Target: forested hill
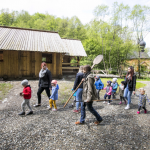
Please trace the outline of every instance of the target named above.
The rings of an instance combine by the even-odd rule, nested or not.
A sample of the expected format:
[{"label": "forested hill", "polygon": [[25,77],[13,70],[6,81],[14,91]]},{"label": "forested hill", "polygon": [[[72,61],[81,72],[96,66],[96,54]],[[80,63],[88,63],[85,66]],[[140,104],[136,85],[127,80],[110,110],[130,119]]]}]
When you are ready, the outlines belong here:
[{"label": "forested hill", "polygon": [[[95,19],[85,25],[84,26],[78,17],[74,16],[70,18],[61,18],[48,14],[34,13],[36,14],[31,15],[26,11],[19,12],[15,11],[10,12],[7,8],[0,11],[0,25],[11,26],[26,28],[30,28],[44,30],[54,31],[58,32],[61,37],[64,38],[77,39],[81,40],[88,56],[89,57],[82,58],[81,64],[91,64],[94,57],[100,54],[103,54],[104,58],[102,63],[98,65],[98,68],[104,69],[108,71],[112,69],[116,69],[120,74],[123,68],[121,66],[124,64],[127,57],[133,51],[138,50],[137,45],[136,39],[141,35],[142,31],[148,30],[147,24],[149,23],[149,19],[147,17],[150,11],[150,7],[145,6],[135,5],[132,9],[128,5],[120,4],[119,5],[116,1],[111,8],[105,5],[97,6],[94,10]],[[132,34],[136,32],[138,34]]]}]

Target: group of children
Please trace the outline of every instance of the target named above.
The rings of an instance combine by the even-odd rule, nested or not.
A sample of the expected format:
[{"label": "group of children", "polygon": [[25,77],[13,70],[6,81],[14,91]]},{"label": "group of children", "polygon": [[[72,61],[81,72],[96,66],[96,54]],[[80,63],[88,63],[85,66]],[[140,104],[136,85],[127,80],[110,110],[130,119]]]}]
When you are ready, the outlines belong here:
[{"label": "group of children", "polygon": [[[123,103],[122,102],[123,100],[125,105],[127,103],[124,97],[124,89],[125,83],[123,80],[120,85],[117,84],[117,78],[113,78],[112,83],[111,81],[107,81],[107,85],[104,89],[104,85],[101,80],[99,76],[96,76],[95,79],[96,79],[95,84],[97,92],[98,98],[99,99],[100,99],[99,92],[102,90],[106,90],[104,97],[105,100],[106,98],[111,99],[111,95],[113,100],[114,99],[116,98],[116,93],[118,86],[119,86],[119,91],[120,100],[119,105]],[[19,95],[24,97],[24,100],[21,106],[22,108],[22,112],[18,114],[21,115],[25,115],[25,108],[26,104],[28,106],[30,110],[27,114],[28,115],[34,114],[33,113],[32,109],[30,105],[31,92],[31,88],[29,84],[28,86],[28,80],[24,79],[21,83],[23,87],[24,87],[23,92],[19,93],[21,94]],[[53,111],[57,111],[56,100],[58,100],[58,95],[59,85],[58,85],[56,80],[52,80],[51,84],[52,86],[52,93],[50,97],[48,109],[51,110],[52,110],[52,104],[54,107]],[[145,107],[146,103],[146,100],[150,101],[149,100],[146,94],[145,95],[145,90],[142,88],[139,90],[140,94],[136,94],[137,97],[139,97],[138,106],[139,106],[138,109],[137,114],[140,114],[141,107],[142,108],[144,109],[144,113],[147,113],[147,111]],[[108,103],[109,104],[110,104],[112,100],[109,100]],[[106,101],[102,102],[105,103],[106,103]]]},{"label": "group of children", "polygon": [[[117,80],[117,78],[113,78],[112,83],[111,81],[107,81],[107,85],[104,89],[104,85],[101,80],[99,76],[96,76],[96,78],[95,85],[98,92],[98,99],[100,99],[99,94],[100,90],[106,90],[106,94],[105,92],[104,98],[105,100],[108,96],[108,99],[111,99],[111,95],[113,100],[114,99],[116,98],[115,94],[116,96],[116,92],[118,87],[119,86],[119,92],[120,100],[119,105],[123,104],[122,103],[123,100],[125,105],[127,104],[126,98],[125,100],[124,93],[125,81],[122,81],[120,85],[119,84],[118,86]],[[137,97],[139,97],[138,106],[139,106],[138,109],[137,114],[140,114],[141,107],[142,108],[144,109],[144,113],[147,113],[147,111],[145,107],[146,103],[146,100],[150,102],[146,94],[145,95],[145,90],[144,88],[140,88],[139,90],[140,94],[136,94]],[[112,100],[109,100],[108,103],[109,105]],[[106,103],[106,101],[102,102],[105,103]]]}]

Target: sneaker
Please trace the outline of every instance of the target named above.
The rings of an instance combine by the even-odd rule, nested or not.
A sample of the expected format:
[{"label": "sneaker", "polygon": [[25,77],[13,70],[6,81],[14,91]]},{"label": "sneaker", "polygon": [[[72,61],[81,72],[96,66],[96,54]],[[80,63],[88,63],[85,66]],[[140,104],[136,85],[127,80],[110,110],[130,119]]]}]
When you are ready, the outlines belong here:
[{"label": "sneaker", "polygon": [[36,104],[32,106],[36,107],[40,107],[42,105],[40,104]]},{"label": "sneaker", "polygon": [[130,109],[130,105],[128,103],[127,106],[126,105],[125,109]]},{"label": "sneaker", "polygon": [[84,124],[84,122],[82,123],[79,121],[75,122],[76,125],[78,125],[81,124],[79,125]]},{"label": "sneaker", "polygon": [[108,105],[112,104],[108,102]]},{"label": "sneaker", "polygon": [[144,110],[145,115],[147,112],[147,110]]},{"label": "sneaker", "polygon": [[100,124],[103,120],[99,121],[95,121],[94,124],[96,125]]},{"label": "sneaker", "polygon": [[81,112],[78,110],[73,110],[73,112],[77,113]]},{"label": "sneaker", "polygon": [[47,110],[51,110],[52,108],[49,106],[47,106]]},{"label": "sneaker", "polygon": [[120,101],[119,105],[121,105],[123,103]]},{"label": "sneaker", "polygon": [[140,111],[137,111],[137,114],[140,114]]},{"label": "sneaker", "polygon": [[26,114],[29,115],[33,114],[33,111],[31,111]]},{"label": "sneaker", "polygon": [[57,109],[53,109],[52,111],[57,111]]},{"label": "sneaker", "polygon": [[107,103],[105,100],[103,103]]},{"label": "sneaker", "polygon": [[17,115],[25,115],[25,112],[22,112]]}]

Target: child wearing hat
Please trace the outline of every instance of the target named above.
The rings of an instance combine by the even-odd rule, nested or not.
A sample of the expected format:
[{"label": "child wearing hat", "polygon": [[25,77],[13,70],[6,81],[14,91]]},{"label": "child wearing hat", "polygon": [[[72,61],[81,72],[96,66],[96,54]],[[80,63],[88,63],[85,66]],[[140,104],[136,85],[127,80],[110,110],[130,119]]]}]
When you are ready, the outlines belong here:
[{"label": "child wearing hat", "polygon": [[22,111],[22,112],[17,115],[25,115],[25,106],[27,105],[30,110],[27,114],[28,115],[34,114],[33,113],[32,109],[30,105],[31,92],[31,88],[29,84],[28,86],[28,79],[27,81],[26,79],[22,81],[21,84],[24,88],[22,93],[19,93],[21,94],[19,95],[24,97],[24,100],[22,104],[21,103]]},{"label": "child wearing hat", "polygon": [[[107,81],[107,86],[104,88],[102,89],[106,90],[106,95],[105,93],[104,98],[105,100],[108,96],[108,99],[112,98],[111,97],[112,92],[111,81]],[[109,100],[108,103],[109,105],[111,101]],[[106,101],[102,102],[105,103],[106,103]]]},{"label": "child wearing hat", "polygon": [[117,78],[113,78],[113,81],[111,85],[112,87],[112,98],[115,99],[116,97],[115,98],[116,92],[118,87]]},{"label": "child wearing hat", "polygon": [[119,105],[122,104],[122,100],[124,100],[124,104],[126,104],[127,103],[124,97],[124,89],[125,81],[122,81],[120,85],[119,86],[119,91],[120,101]]},{"label": "child wearing hat", "polygon": [[55,108],[51,111],[57,111],[56,100],[58,100],[58,95],[59,85],[58,85],[56,80],[52,80],[51,84],[52,88],[52,95],[50,96],[49,105],[51,105],[47,108],[50,110],[52,109],[52,103],[54,107]]},{"label": "child wearing hat", "polygon": [[101,76],[96,76],[95,79],[96,79],[95,84],[97,92],[98,99],[100,100],[100,98],[99,94],[100,90],[102,90],[104,86],[104,85],[101,80],[100,77]]},{"label": "child wearing hat", "polygon": [[147,99],[150,105],[150,101],[145,93],[145,89],[144,88],[140,88],[139,90],[140,94],[136,94],[137,97],[139,97],[138,106],[139,106],[138,109],[137,114],[140,114],[140,111],[142,107],[144,110],[145,115],[147,112],[147,110],[145,106],[146,106],[146,101]]}]

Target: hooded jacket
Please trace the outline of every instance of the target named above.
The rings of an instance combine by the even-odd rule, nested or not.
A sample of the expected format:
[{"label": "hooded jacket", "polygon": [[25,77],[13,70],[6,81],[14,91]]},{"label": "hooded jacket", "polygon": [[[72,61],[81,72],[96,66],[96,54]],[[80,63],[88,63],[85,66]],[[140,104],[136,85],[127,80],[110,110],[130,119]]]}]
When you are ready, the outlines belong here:
[{"label": "hooded jacket", "polygon": [[96,89],[94,84],[95,80],[93,75],[90,73],[87,77],[83,83],[83,87],[82,100],[85,102],[89,101],[87,102],[92,102],[93,100],[97,100],[97,94]]},{"label": "hooded jacket", "polygon": [[52,88],[52,96],[51,94],[50,99],[54,100],[58,100],[58,95],[59,85],[57,83],[56,88],[54,85]]},{"label": "hooded jacket", "polygon": [[134,74],[132,78],[132,80],[127,78],[125,78],[125,89],[127,87],[127,83],[128,85],[129,91],[135,91],[136,85],[136,75]]},{"label": "hooded jacket", "polygon": [[97,90],[99,90],[103,89],[104,85],[101,80],[102,79],[97,79],[99,80],[95,81],[95,85]]},{"label": "hooded jacket", "polygon": [[[74,84],[73,90],[75,90],[78,86],[83,78],[84,74],[80,72],[78,74],[77,72],[76,78]],[[83,88],[83,84],[81,84],[79,88]]]},{"label": "hooded jacket", "polygon": [[24,93],[24,99],[30,99],[31,97],[31,89],[30,85],[28,85],[25,87],[24,88],[22,93]]}]

